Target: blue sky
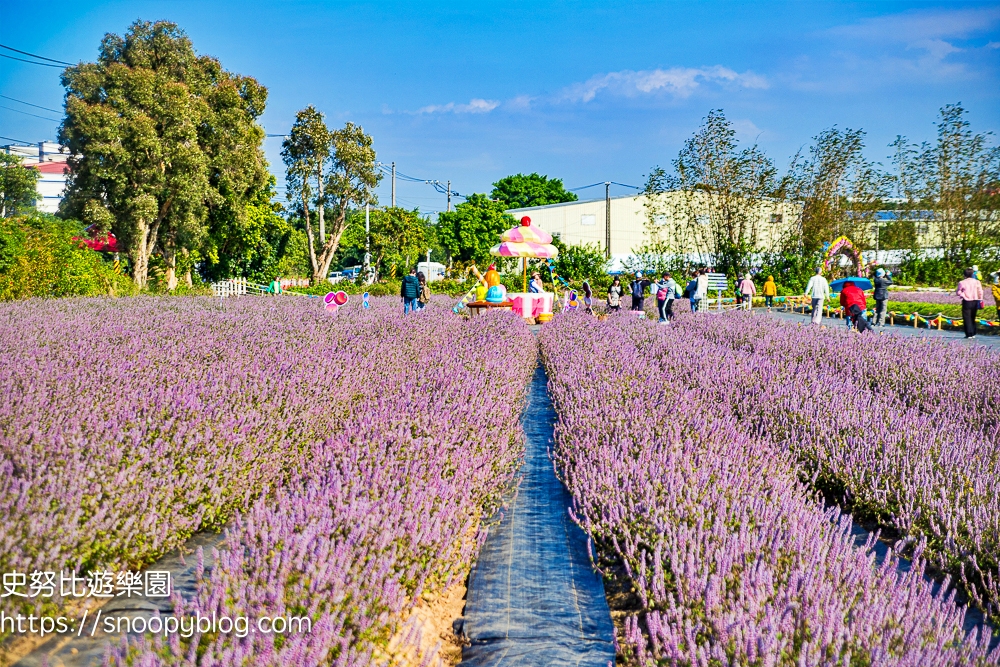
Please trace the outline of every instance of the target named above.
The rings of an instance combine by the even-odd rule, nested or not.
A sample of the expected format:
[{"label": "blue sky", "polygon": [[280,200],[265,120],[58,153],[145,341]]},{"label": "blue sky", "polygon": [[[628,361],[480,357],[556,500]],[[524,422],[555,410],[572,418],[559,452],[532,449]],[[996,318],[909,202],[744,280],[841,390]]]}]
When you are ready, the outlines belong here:
[{"label": "blue sky", "polygon": [[[710,109],[723,108],[743,141],[758,141],[780,168],[820,130],[835,125],[867,130],[869,157],[887,162],[888,144],[899,133],[913,140],[932,140],[938,107],[961,100],[976,131],[1000,130],[1000,7],[996,3],[646,2],[349,3],[295,2],[82,2],[0,0],[0,44],[70,62],[94,59],[104,32],[123,33],[136,18],[173,20],[189,33],[198,51],[218,57],[227,69],[255,77],[271,91],[263,123],[269,133],[287,132],[297,110],[312,103],[334,124],[355,121],[373,135],[380,161],[395,161],[401,173],[451,182],[458,193],[489,191],[491,182],[510,173],[535,171],[562,178],[570,188],[608,180],[640,186],[653,164],[667,165]],[[57,110],[63,103],[58,70],[0,59],[0,94]],[[31,141],[54,138],[57,123],[0,108],[0,135]],[[425,184],[399,183],[398,203],[428,211],[442,210],[445,198]],[[280,139],[268,139],[267,150],[272,169],[281,181]],[[55,119],[56,114],[0,98],[0,105]],[[383,204],[389,200],[388,179],[378,188]],[[603,195],[603,187],[580,192],[583,198]]]}]

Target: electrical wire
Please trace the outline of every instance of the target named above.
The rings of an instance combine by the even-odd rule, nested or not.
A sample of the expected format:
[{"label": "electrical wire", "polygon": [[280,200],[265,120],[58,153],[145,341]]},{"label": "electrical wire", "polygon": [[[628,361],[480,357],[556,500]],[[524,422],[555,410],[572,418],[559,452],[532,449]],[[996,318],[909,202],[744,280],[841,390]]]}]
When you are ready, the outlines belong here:
[{"label": "electrical wire", "polygon": [[6,54],[0,53],[0,57],[2,57],[26,63],[63,69],[62,65],[58,65],[33,61],[15,57]]},{"label": "electrical wire", "polygon": [[4,136],[0,136],[0,139],[3,139],[16,142],[23,144],[29,144],[29,145],[36,142],[31,142],[19,139]]},{"label": "electrical wire", "polygon": [[0,98],[6,99],[15,102],[40,109],[56,113],[62,113],[61,110],[54,109],[31,103],[4,95],[0,95]]},{"label": "electrical wire", "polygon": [[71,66],[74,64],[46,57],[20,50],[1,44],[0,47],[1,48],[35,58],[52,62],[67,66]]},{"label": "electrical wire", "polygon": [[37,118],[51,121],[56,122],[60,122],[60,119],[56,119],[42,116],[3,105],[0,105],[0,109],[4,109],[12,111]]}]

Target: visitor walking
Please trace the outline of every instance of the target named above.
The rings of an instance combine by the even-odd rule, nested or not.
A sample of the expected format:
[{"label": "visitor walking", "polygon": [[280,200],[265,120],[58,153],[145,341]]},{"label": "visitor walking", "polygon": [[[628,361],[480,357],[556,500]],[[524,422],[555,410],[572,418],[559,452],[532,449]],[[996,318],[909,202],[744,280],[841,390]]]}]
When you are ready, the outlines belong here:
[{"label": "visitor walking", "polygon": [[423,310],[430,301],[431,294],[425,274],[422,272],[418,272],[417,275],[418,281],[420,288],[417,303],[417,310]]},{"label": "visitor walking", "polygon": [[584,294],[584,298],[585,312],[589,314],[593,314],[593,293],[588,281],[584,280],[582,285]]},{"label": "visitor walking", "polygon": [[767,312],[771,312],[773,305],[774,297],[777,296],[777,292],[776,285],[772,276],[769,275],[763,287],[763,291],[762,291],[765,301],[765,305],[767,309]]},{"label": "visitor walking", "polygon": [[848,282],[844,284],[840,297],[840,303],[850,317],[859,332],[863,332],[871,328],[865,317],[865,313],[867,304],[864,292],[854,282]]},{"label": "visitor walking", "polygon": [[607,299],[608,311],[620,311],[621,299],[623,295],[623,288],[619,277],[615,276],[612,284],[608,290]]},{"label": "visitor walking", "polygon": [[756,288],[750,275],[748,272],[744,279],[740,284],[740,288],[739,290],[743,299],[743,307],[752,312],[752,306],[753,298],[756,294]]},{"label": "visitor walking", "polygon": [[672,278],[669,273],[664,273],[661,280],[654,285],[656,293],[657,307],[660,323],[668,323],[673,317],[673,302],[676,298],[677,284]]},{"label": "visitor walking", "polygon": [[688,299],[689,303],[690,311],[694,313],[696,304],[695,301],[695,295],[697,288],[697,271],[693,273],[691,278],[686,285],[682,295],[684,298]]},{"label": "visitor walking", "polygon": [[645,290],[650,286],[651,281],[647,279],[643,279],[641,272],[637,272],[631,284],[631,292],[632,300],[631,311],[644,311],[644,302]]},{"label": "visitor walking", "polygon": [[812,312],[812,324],[819,325],[822,323],[823,311],[823,305],[830,294],[830,289],[829,284],[822,274],[822,265],[816,269],[816,274],[809,279],[805,291],[805,295],[811,298]]},{"label": "visitor walking", "polygon": [[875,278],[873,282],[874,286],[874,292],[873,297],[875,301],[874,326],[884,327],[885,323],[886,303],[888,296],[888,287],[893,284],[890,274],[880,267],[876,272]]},{"label": "visitor walking", "polygon": [[702,268],[697,275],[697,281],[695,295],[695,310],[702,311],[707,308],[707,299],[709,283],[708,273],[708,269]]},{"label": "visitor walking", "polygon": [[976,319],[978,310],[982,307],[983,291],[981,282],[974,277],[975,272],[973,268],[964,269],[964,279],[958,283],[956,293],[962,301],[963,326],[966,338],[974,338],[976,334]]},{"label": "visitor walking", "polygon": [[401,286],[401,296],[403,303],[403,307],[404,315],[412,311],[417,311],[417,300],[420,295],[420,284],[414,267],[408,275],[403,278]]},{"label": "visitor walking", "polygon": [[532,279],[529,284],[529,293],[540,293],[544,292],[544,287],[543,282],[539,273],[535,271],[532,275]]}]

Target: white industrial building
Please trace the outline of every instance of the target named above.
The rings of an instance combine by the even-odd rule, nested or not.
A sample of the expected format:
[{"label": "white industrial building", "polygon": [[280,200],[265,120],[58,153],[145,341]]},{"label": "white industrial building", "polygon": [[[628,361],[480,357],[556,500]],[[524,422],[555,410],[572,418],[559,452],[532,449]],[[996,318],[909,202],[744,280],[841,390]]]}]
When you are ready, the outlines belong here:
[{"label": "white industrial building", "polygon": [[[647,206],[648,198],[644,195],[615,197],[514,209],[506,211],[518,219],[526,215],[540,228],[559,238],[566,245],[595,244],[607,251],[610,238],[611,271],[620,271],[624,262],[644,243],[650,240],[650,230],[654,230],[660,240],[670,243],[683,253],[694,255],[700,250],[689,236],[681,233],[685,225],[670,214],[655,213]],[[767,201],[762,205],[755,239],[760,247],[770,247],[797,221],[802,207],[791,203]],[[661,196],[657,211],[676,210],[681,192],[669,192]]]},{"label": "white industrial building", "polygon": [[64,147],[54,142],[45,142],[34,144],[12,144],[0,147],[4,152],[21,157],[24,167],[36,169],[40,172],[37,188],[38,195],[34,205],[40,212],[55,213],[58,209],[65,191],[69,168],[67,162],[69,154]]}]

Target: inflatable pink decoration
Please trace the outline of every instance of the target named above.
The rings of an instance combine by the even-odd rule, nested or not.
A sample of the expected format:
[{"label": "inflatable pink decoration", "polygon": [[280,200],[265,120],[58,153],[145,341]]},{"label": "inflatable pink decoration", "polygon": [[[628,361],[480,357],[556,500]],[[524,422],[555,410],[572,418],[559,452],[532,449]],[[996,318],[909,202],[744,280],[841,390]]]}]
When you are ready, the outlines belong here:
[{"label": "inflatable pink decoration", "polygon": [[345,305],[349,299],[348,295],[343,291],[339,291],[337,292],[331,292],[324,296],[325,309],[330,312],[337,312],[340,306]]}]

